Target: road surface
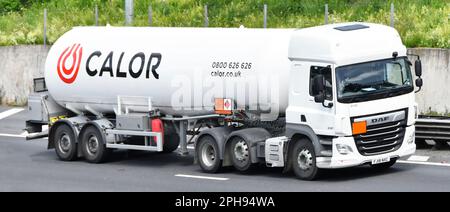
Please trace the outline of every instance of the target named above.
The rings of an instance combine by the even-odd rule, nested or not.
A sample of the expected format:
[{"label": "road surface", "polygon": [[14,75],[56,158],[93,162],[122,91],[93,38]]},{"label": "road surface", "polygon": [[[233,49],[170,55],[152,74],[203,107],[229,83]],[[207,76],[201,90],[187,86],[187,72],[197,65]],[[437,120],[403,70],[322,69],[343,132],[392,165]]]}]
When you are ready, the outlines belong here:
[{"label": "road surface", "polygon": [[167,154],[119,151],[115,152],[107,163],[101,164],[89,164],[81,159],[73,162],[60,162],[53,150],[46,150],[47,140],[43,139],[31,141],[25,141],[23,132],[26,110],[4,107],[0,107],[0,191],[165,191],[206,192],[292,191],[438,191],[450,191],[450,165],[445,162],[450,156],[450,151],[439,152],[436,157],[433,152],[428,150],[417,151],[424,154],[396,164],[391,169],[382,172],[376,171],[367,166],[354,168],[326,171],[320,180],[311,182],[298,180],[291,174],[283,174],[280,169],[274,169],[261,167],[247,174],[241,174],[232,169],[227,169],[218,174],[207,174],[202,172],[198,166],[193,164],[193,152],[188,156],[180,156],[175,153]]}]

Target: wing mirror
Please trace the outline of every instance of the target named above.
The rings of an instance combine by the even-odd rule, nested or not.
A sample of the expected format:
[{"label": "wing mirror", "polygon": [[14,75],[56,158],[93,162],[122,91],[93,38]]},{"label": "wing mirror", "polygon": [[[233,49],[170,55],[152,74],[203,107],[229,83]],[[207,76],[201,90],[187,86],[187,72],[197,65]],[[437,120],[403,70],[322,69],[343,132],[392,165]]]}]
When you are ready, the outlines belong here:
[{"label": "wing mirror", "polygon": [[408,54],[408,55],[417,57],[417,61],[416,59],[414,63],[415,75],[418,77],[415,82],[416,86],[416,87],[420,88],[416,91],[415,91],[416,93],[420,91],[422,86],[423,86],[423,79],[421,78],[422,74],[422,66],[421,62],[420,57],[419,55],[412,54]]},{"label": "wing mirror", "polygon": [[312,91],[312,93],[315,99],[315,102],[320,103],[324,101],[324,95],[325,87],[324,83],[325,79],[323,75],[318,75],[313,78]]},{"label": "wing mirror", "polygon": [[422,75],[422,66],[420,58],[419,59],[415,61],[415,66],[414,64],[415,72],[416,76],[420,78]]},{"label": "wing mirror", "polygon": [[417,78],[415,82],[417,87],[419,87],[419,89],[423,86],[423,82],[422,78]]},{"label": "wing mirror", "polygon": [[333,107],[333,103],[327,103],[329,104],[325,105],[325,77],[322,75],[318,75],[314,77],[312,81],[312,93],[314,97],[314,101],[317,103],[322,103],[323,106],[329,108]]}]

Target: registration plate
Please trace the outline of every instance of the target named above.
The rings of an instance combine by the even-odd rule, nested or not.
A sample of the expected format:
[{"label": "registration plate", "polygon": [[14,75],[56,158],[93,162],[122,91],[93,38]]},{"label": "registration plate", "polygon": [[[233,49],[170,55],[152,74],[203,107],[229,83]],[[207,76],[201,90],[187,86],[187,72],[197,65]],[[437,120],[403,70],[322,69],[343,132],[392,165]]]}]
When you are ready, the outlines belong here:
[{"label": "registration plate", "polygon": [[374,159],[372,160],[372,164],[376,164],[385,163],[390,161],[390,157],[386,157],[384,158],[380,158]]}]

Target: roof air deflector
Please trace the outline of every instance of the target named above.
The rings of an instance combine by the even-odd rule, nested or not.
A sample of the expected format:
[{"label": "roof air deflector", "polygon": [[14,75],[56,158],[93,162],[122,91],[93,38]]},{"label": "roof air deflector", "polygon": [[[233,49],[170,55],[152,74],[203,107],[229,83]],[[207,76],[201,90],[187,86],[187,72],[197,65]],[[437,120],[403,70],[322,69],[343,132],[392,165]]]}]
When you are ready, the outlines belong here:
[{"label": "roof air deflector", "polygon": [[365,25],[359,24],[354,24],[352,25],[348,25],[344,26],[336,27],[334,29],[342,31],[349,31],[358,30],[368,28],[370,27]]}]

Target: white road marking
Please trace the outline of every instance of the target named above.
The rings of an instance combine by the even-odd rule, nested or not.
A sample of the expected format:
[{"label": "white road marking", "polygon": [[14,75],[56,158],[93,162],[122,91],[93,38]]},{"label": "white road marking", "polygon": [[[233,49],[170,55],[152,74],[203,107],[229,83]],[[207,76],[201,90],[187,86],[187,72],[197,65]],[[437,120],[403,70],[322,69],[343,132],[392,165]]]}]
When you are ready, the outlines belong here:
[{"label": "white road marking", "polygon": [[25,137],[27,136],[23,135],[11,134],[6,134],[0,133],[0,136],[9,137],[26,138]]},{"label": "white road marking", "polygon": [[[195,149],[195,147],[193,146],[187,146],[187,149]],[[178,148],[181,148],[179,145]]]},{"label": "white road marking", "polygon": [[[23,133],[19,134],[14,134],[0,133],[0,137],[12,137],[21,138],[25,138],[28,134],[29,136],[28,132],[24,131]],[[40,139],[44,139],[48,140],[48,137],[45,137],[43,138]]]},{"label": "white road marking", "polygon": [[0,120],[15,114],[20,112],[24,110],[24,108],[15,108],[8,110],[0,113]]},{"label": "white road marking", "polygon": [[424,165],[435,166],[450,167],[450,164],[446,163],[427,162],[414,161],[410,161],[400,160],[396,162],[400,163],[409,164]]},{"label": "white road marking", "polygon": [[411,156],[406,160],[411,161],[426,162],[431,157],[427,156],[413,155]]},{"label": "white road marking", "polygon": [[229,178],[213,177],[201,176],[193,175],[177,174],[174,176],[179,177],[191,178],[202,179],[215,180],[224,181],[229,180]]}]

